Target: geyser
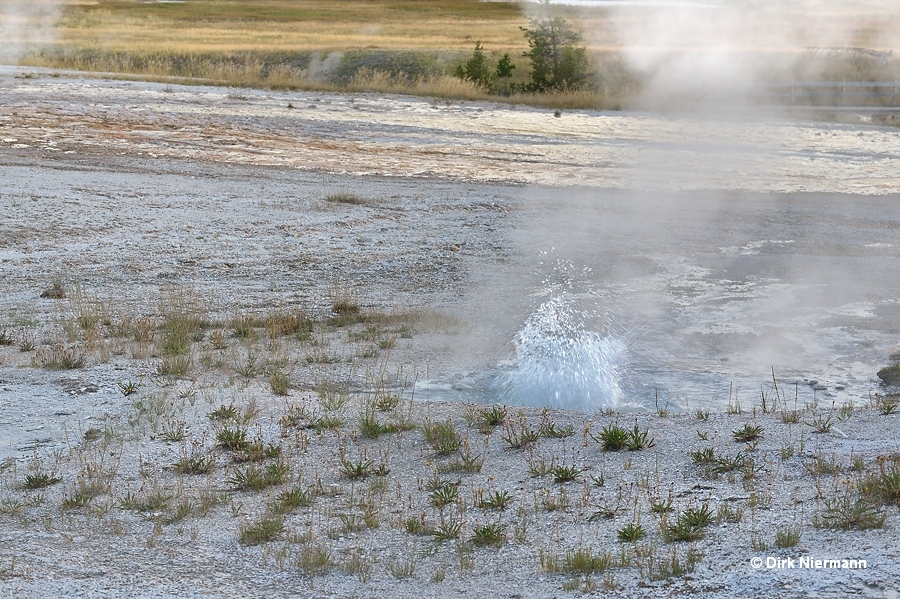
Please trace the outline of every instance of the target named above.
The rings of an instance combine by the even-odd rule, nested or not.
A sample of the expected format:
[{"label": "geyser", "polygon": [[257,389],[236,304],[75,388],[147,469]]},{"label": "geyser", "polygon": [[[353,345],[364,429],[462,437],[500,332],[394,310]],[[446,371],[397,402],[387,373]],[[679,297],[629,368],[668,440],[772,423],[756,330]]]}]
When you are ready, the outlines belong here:
[{"label": "geyser", "polygon": [[514,368],[499,376],[497,384],[505,401],[513,404],[579,410],[592,410],[617,407],[623,400],[621,377],[625,365],[626,347],[624,339],[611,335],[603,335],[591,329],[590,323],[596,319],[593,312],[579,309],[575,297],[558,294],[552,296],[537,307],[514,338],[516,356]]}]

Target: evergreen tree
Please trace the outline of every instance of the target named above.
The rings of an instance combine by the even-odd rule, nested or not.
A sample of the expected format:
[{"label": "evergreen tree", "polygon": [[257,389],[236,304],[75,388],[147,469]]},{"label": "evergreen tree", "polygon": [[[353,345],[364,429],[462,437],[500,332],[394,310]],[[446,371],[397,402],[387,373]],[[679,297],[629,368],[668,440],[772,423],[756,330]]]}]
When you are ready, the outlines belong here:
[{"label": "evergreen tree", "polygon": [[523,54],[530,59],[532,64],[532,82],[529,88],[538,92],[551,90],[574,89],[584,86],[588,78],[589,66],[585,48],[581,45],[582,39],[580,34],[572,29],[568,22],[558,16],[531,20],[531,28],[521,28],[529,45],[529,50]]},{"label": "evergreen tree", "polygon": [[461,78],[472,82],[477,85],[486,89],[490,87],[491,79],[491,72],[487,64],[487,59],[485,55],[480,41],[477,41],[472,57],[463,65],[459,65],[456,70],[455,75]]},{"label": "evergreen tree", "polygon": [[504,53],[499,60],[495,72],[495,78],[499,80],[503,81],[503,86],[501,91],[502,95],[509,95],[509,80],[515,67],[511,60],[509,53]]}]

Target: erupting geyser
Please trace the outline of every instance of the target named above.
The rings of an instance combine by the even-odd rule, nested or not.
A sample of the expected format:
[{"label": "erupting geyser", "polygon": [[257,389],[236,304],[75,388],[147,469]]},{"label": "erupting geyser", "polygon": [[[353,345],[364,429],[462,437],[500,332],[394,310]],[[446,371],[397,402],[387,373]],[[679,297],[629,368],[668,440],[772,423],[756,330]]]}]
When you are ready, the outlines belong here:
[{"label": "erupting geyser", "polygon": [[500,377],[499,384],[508,401],[514,404],[580,410],[594,410],[618,406],[623,398],[619,372],[624,368],[626,348],[623,340],[613,336],[605,336],[589,329],[592,314],[579,309],[572,297],[556,295],[540,305],[529,317],[520,331],[515,335],[516,359],[514,368]]}]

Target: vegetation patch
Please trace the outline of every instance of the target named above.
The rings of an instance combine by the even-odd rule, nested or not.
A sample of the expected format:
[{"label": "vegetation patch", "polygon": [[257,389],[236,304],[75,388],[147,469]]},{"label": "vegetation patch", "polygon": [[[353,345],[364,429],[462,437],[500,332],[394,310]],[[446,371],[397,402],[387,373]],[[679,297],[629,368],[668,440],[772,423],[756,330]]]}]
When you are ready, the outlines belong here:
[{"label": "vegetation patch", "polygon": [[284,530],[284,524],[282,519],[277,516],[266,516],[256,521],[242,524],[239,530],[238,536],[238,540],[241,545],[250,546],[260,545],[266,543],[276,540],[281,536]]},{"label": "vegetation patch", "polygon": [[883,368],[877,372],[877,376],[887,385],[896,386],[900,387],[900,362]]}]

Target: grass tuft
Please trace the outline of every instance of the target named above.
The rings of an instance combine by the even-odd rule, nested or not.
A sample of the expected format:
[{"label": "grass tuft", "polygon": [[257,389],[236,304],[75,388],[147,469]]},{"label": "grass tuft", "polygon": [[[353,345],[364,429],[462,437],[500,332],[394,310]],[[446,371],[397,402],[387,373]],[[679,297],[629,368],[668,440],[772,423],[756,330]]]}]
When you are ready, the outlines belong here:
[{"label": "grass tuft", "polygon": [[534,429],[529,426],[524,418],[520,418],[513,420],[506,419],[503,424],[503,430],[502,440],[512,449],[516,450],[529,448],[538,442],[541,436],[540,431]]},{"label": "grass tuft", "polygon": [[256,546],[276,540],[280,537],[284,530],[284,524],[281,517],[268,515],[255,522],[245,523],[241,525],[238,536],[238,540],[241,545],[248,546]]},{"label": "grass tuft", "polygon": [[900,462],[894,460],[889,466],[886,460],[879,461],[879,472],[864,477],[860,483],[860,490],[864,495],[882,503],[889,504],[893,504],[900,508]]},{"label": "grass tuft", "polygon": [[374,401],[367,404],[364,408],[360,416],[358,426],[361,435],[365,438],[375,439],[384,434],[388,434],[396,432],[396,427],[391,424],[383,423],[379,422],[377,417],[378,407]]},{"label": "grass tuft", "polygon": [[430,444],[435,452],[439,455],[448,455],[458,450],[462,444],[462,439],[451,420],[435,423],[427,421],[422,425],[422,431],[426,441]]},{"label": "grass tuft", "polygon": [[236,468],[233,474],[227,479],[227,483],[231,485],[237,490],[247,490],[260,491],[268,487],[274,486],[284,483],[290,470],[288,463],[277,461],[264,466],[249,465],[242,468]]},{"label": "grass tuft", "polygon": [[230,421],[237,421],[239,417],[238,409],[232,403],[227,406],[222,405],[208,414],[208,418],[213,421],[219,422]]},{"label": "grass tuft", "polygon": [[887,515],[871,498],[864,496],[857,496],[850,492],[845,492],[833,497],[826,497],[824,510],[813,518],[813,525],[820,528],[847,530],[853,529],[860,530],[883,528]]},{"label": "grass tuft", "polygon": [[325,197],[325,201],[331,203],[338,204],[361,205],[366,205],[366,200],[355,194],[347,192],[340,192],[331,194]]},{"label": "grass tuft", "polygon": [[431,536],[438,542],[442,542],[456,539],[459,537],[462,525],[461,521],[454,519],[449,519],[435,527],[431,533]]},{"label": "grass tuft", "polygon": [[482,428],[492,430],[497,427],[502,425],[508,414],[508,408],[504,405],[492,405],[491,407],[482,409],[478,415],[481,427]]},{"label": "grass tuft", "polygon": [[588,548],[581,548],[577,549],[571,549],[567,551],[560,567],[563,572],[587,575],[597,573],[601,573],[613,565],[614,560],[612,555],[605,552],[598,554],[594,554],[592,549]]},{"label": "grass tuft", "polygon": [[788,526],[786,527],[777,527],[775,535],[775,546],[779,548],[788,548],[796,546],[799,542],[801,535],[801,528],[798,526]]},{"label": "grass tuft", "polygon": [[887,416],[896,413],[898,409],[898,401],[896,397],[888,398],[882,397],[878,397],[876,401],[876,408],[880,415]]},{"label": "grass tuft", "polygon": [[374,473],[373,465],[373,461],[366,458],[364,454],[359,456],[356,462],[346,457],[346,453],[341,449],[339,457],[339,472],[345,477],[351,480],[363,479],[366,478]]},{"label": "grass tuft", "polygon": [[575,433],[574,426],[570,424],[563,426],[559,426],[552,422],[548,422],[541,425],[539,429],[539,436],[546,438],[565,438],[573,436]]},{"label": "grass tuft", "polygon": [[22,486],[22,488],[31,490],[45,488],[56,484],[62,480],[61,478],[47,472],[40,471],[26,474]]},{"label": "grass tuft", "polygon": [[278,369],[272,369],[268,375],[268,379],[271,391],[274,395],[283,397],[288,395],[290,388],[290,381],[288,375],[284,372]]},{"label": "grass tuft", "polygon": [[502,544],[506,537],[506,527],[499,523],[493,523],[474,527],[473,534],[471,541],[474,545],[481,547],[488,546],[496,546]]},{"label": "grass tuft", "polygon": [[800,422],[801,416],[801,412],[797,410],[785,410],[780,413],[780,416],[782,423],[789,424],[796,424]]},{"label": "grass tuft", "polygon": [[713,522],[713,515],[707,504],[703,504],[700,508],[688,508],[678,516],[674,523],[670,523],[664,518],[661,522],[661,526],[663,537],[669,543],[676,542],[693,541],[701,539],[705,536],[704,529]]},{"label": "grass tuft", "polygon": [[196,450],[189,455],[186,455],[173,464],[173,468],[176,473],[188,475],[197,475],[210,474],[215,468],[215,456],[206,454]]},{"label": "grass tuft", "polygon": [[617,537],[620,542],[635,542],[641,540],[646,536],[646,532],[640,523],[636,523],[632,522],[622,528],[617,530]]},{"label": "grass tuft", "polygon": [[757,441],[762,437],[763,427],[759,426],[752,426],[746,422],[742,428],[733,431],[733,437],[735,441],[739,442],[752,443]]},{"label": "grass tuft", "polygon": [[247,429],[238,425],[232,426],[224,426],[216,435],[216,439],[221,447],[234,451],[238,451],[246,449],[249,445],[247,438]]},{"label": "grass tuft", "polygon": [[68,346],[58,343],[49,348],[42,348],[38,350],[33,358],[35,363],[46,369],[53,370],[71,370],[80,369],[84,367],[86,363],[86,355],[84,351],[75,346]]},{"label": "grass tuft", "polygon": [[296,561],[296,565],[301,572],[310,576],[318,576],[327,575],[334,567],[331,552],[324,547],[316,545],[306,545],[300,549],[300,555]]},{"label": "grass tuft", "polygon": [[171,501],[175,498],[174,494],[163,489],[154,489],[144,494],[140,495],[128,492],[118,500],[118,504],[121,509],[125,510],[136,511],[144,513],[149,512],[158,512],[168,510]]},{"label": "grass tuft", "polygon": [[306,489],[296,486],[280,493],[276,498],[272,507],[272,511],[277,515],[287,514],[300,507],[306,507],[312,504],[316,498],[316,494],[315,489],[311,487]]},{"label": "grass tuft", "polygon": [[813,433],[821,434],[830,432],[834,425],[832,416],[823,417],[821,414],[815,414],[811,422],[806,422],[807,425],[813,428]]},{"label": "grass tuft", "polygon": [[502,491],[494,491],[488,494],[486,498],[483,497],[478,503],[478,507],[485,509],[494,509],[505,510],[512,501],[513,497],[508,491],[504,490]]},{"label": "grass tuft", "polygon": [[591,433],[590,434],[594,440],[602,445],[604,451],[620,451],[624,450],[635,451],[655,446],[655,440],[649,438],[649,431],[645,429],[642,433],[636,423],[632,430],[628,430],[616,424],[609,424],[603,428],[598,437]]},{"label": "grass tuft", "polygon": [[455,502],[459,496],[458,486],[447,481],[446,483],[437,488],[433,489],[429,494],[429,500],[435,507],[442,508]]},{"label": "grass tuft", "polygon": [[557,466],[550,472],[553,474],[555,483],[563,483],[575,481],[581,477],[582,471],[581,469],[573,465],[574,466]]}]

